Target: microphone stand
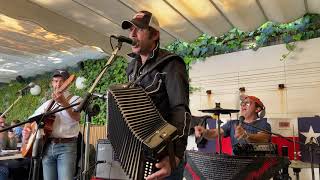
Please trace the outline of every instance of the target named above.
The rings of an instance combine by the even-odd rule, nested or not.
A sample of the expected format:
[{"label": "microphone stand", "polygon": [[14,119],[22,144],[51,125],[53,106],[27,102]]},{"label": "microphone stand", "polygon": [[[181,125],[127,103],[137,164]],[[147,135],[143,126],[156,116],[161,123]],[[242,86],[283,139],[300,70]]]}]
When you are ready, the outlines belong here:
[{"label": "microphone stand", "polygon": [[[121,48],[122,47],[122,43],[119,39],[116,47],[112,53],[104,67],[96,78],[94,82],[87,93],[85,95],[82,101],[79,106],[76,110],[76,112],[80,112],[83,111],[86,113],[89,111],[85,110],[88,108],[92,94],[95,88],[108,68],[110,67],[116,56],[116,55]],[[87,175],[88,169],[89,151],[88,153],[89,147],[89,141],[87,141],[85,145],[85,156],[84,169],[82,172],[81,180],[86,180],[88,179]],[[87,114],[85,120],[86,120],[85,125],[85,135],[84,135],[86,140],[89,140],[90,135],[90,131],[91,119]]]},{"label": "microphone stand", "polygon": [[[94,105],[90,104],[86,109],[85,114],[86,114],[85,118],[85,122],[88,123],[85,128],[85,133],[87,134],[85,138],[86,138],[85,151],[85,158],[83,163],[83,159],[81,157],[81,164],[80,168],[81,176],[80,178],[86,179],[90,179],[89,174],[88,174],[90,170],[89,164],[90,166],[89,159],[89,154],[90,148],[89,143],[90,125],[90,124],[92,117],[97,115],[100,111],[100,107],[96,104]],[[83,153],[83,143],[81,143],[81,156]]]},{"label": "microphone stand", "polygon": [[35,140],[33,144],[32,151],[33,169],[33,171],[32,180],[38,180],[39,178],[39,172],[42,156],[42,155],[44,144],[45,143],[43,137],[45,135],[44,132],[44,124],[43,120],[44,120],[46,116],[42,116],[40,119],[36,120],[37,126],[36,132],[36,136]]},{"label": "microphone stand", "polygon": [[[275,135],[276,136],[284,139],[290,142],[297,143],[302,146],[303,146],[307,145],[309,150],[310,158],[311,162],[311,166],[312,180],[316,179],[315,178],[314,171],[313,158],[314,144],[312,140],[312,138],[311,138],[309,143],[307,144],[305,144],[301,142],[293,140],[289,138],[283,136],[277,133],[272,132],[256,126],[250,124],[243,121],[242,120],[242,124],[244,124],[251,127],[255,128],[264,132],[271,135]],[[320,169],[319,171],[319,177],[320,175]]]},{"label": "microphone stand", "polygon": [[18,103],[23,96],[24,95],[25,95],[27,94],[23,92],[25,91],[20,90],[15,94],[19,94],[18,98],[2,113],[0,117],[1,118],[7,114],[12,108],[14,105]]},{"label": "microphone stand", "polygon": [[9,112],[16,103],[18,103],[18,102],[22,97],[24,95],[20,94],[16,100],[4,111],[0,117],[1,119],[4,115],[5,117],[5,114]]},{"label": "microphone stand", "polygon": [[31,123],[38,120],[40,118],[44,116],[48,116],[64,110],[78,105],[81,103],[75,103],[69,106],[57,109],[58,110],[49,111],[45,113],[40,114],[36,116],[32,117],[27,120],[16,124],[2,129],[0,129],[0,133],[6,131],[7,131],[13,128],[23,125],[27,123]]}]

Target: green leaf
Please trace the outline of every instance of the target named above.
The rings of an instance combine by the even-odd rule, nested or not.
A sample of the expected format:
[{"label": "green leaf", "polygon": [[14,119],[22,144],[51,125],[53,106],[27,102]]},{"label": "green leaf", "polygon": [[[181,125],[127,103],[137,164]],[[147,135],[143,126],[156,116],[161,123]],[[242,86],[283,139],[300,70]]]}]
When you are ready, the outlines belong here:
[{"label": "green leaf", "polygon": [[296,45],[293,43],[290,43],[286,44],[286,49],[290,51],[293,51],[295,49]]},{"label": "green leaf", "polygon": [[302,33],[297,34],[293,35],[293,38],[296,42],[297,41],[301,40],[302,36]]},{"label": "green leaf", "polygon": [[198,48],[198,47],[194,49],[193,52],[193,56],[198,57],[200,55],[201,49],[202,48]]}]

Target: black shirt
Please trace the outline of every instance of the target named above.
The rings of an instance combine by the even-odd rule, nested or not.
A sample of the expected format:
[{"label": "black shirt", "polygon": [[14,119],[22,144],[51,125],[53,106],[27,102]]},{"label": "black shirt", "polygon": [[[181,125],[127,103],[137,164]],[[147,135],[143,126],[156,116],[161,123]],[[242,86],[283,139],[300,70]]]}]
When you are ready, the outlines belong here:
[{"label": "black shirt", "polygon": [[138,85],[144,88],[163,117],[171,124],[177,128],[179,137],[175,142],[175,155],[181,159],[183,156],[186,148],[190,119],[190,111],[188,106],[189,102],[189,87],[188,76],[184,62],[182,58],[165,50],[161,49],[157,46],[150,55],[144,64],[142,64],[141,59],[139,55],[132,54],[128,55],[134,58],[130,63],[127,69],[127,75],[130,81],[136,80]]}]

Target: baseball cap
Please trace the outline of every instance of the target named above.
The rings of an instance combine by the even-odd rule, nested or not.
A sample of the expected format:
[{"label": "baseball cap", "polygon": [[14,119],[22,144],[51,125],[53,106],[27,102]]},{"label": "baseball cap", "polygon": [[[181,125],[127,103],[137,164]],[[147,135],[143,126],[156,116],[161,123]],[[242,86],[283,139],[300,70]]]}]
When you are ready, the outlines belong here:
[{"label": "baseball cap", "polygon": [[265,109],[265,107],[261,100],[258,98],[254,96],[249,96],[245,97],[248,98],[252,101],[258,104],[259,107],[261,107],[261,109]]},{"label": "baseball cap", "polygon": [[61,77],[65,80],[69,78],[70,74],[68,73],[69,72],[63,69],[58,69],[56,70],[55,70],[52,77]]},{"label": "baseball cap", "polygon": [[158,31],[160,30],[160,28],[159,23],[157,19],[151,12],[145,11],[139,11],[139,12],[135,14],[131,20],[126,20],[122,22],[122,29],[128,29],[133,25],[134,25],[140,28],[144,28],[151,27]]}]

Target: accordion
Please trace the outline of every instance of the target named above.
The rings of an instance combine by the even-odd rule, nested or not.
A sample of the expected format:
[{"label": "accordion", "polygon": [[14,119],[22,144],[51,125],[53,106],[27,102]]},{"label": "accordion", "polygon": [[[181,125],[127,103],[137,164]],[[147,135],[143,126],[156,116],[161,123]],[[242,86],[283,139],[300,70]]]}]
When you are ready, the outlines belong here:
[{"label": "accordion", "polygon": [[108,137],[115,152],[115,154],[119,160],[123,170],[132,179],[143,179],[149,175],[156,171],[155,164],[157,161],[167,154],[167,146],[168,142],[177,138],[177,129],[166,121],[163,118],[153,103],[151,99],[141,87],[127,87],[118,85],[110,88],[108,92]]}]

